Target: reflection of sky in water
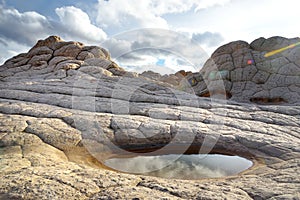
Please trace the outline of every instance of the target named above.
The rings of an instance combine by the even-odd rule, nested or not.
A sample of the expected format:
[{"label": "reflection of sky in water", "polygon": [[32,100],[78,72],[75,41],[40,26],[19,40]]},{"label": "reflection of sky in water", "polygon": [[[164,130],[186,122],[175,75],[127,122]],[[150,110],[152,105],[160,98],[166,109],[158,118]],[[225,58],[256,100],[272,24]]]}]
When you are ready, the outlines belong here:
[{"label": "reflection of sky in water", "polygon": [[148,175],[167,178],[189,179],[212,178],[228,176],[232,175],[237,174],[247,169],[252,166],[252,162],[244,158],[236,156],[228,156],[216,154],[200,155],[181,155],[169,154],[171,155],[151,156],[139,156],[132,158],[114,158],[106,160],[104,164],[107,166],[119,171]]}]

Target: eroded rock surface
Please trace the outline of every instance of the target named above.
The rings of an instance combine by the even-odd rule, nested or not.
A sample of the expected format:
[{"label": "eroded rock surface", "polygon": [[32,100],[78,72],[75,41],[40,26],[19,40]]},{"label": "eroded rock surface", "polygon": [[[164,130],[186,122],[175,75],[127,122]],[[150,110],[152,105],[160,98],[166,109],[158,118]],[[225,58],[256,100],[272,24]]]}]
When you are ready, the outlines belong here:
[{"label": "eroded rock surface", "polygon": [[[199,73],[195,73],[188,76],[189,82],[193,87],[193,91],[200,96],[209,96],[219,94],[226,95],[228,99],[241,102],[251,102],[261,104],[299,104],[300,92],[300,46],[294,44],[299,44],[300,38],[289,39],[281,37],[272,37],[267,39],[263,38],[258,39],[249,44],[243,41],[232,42],[217,49],[206,63]],[[277,53],[267,54],[285,47],[285,50]]]},{"label": "eroded rock surface", "polygon": [[[52,37],[38,42],[28,53],[17,56],[7,61],[0,69],[0,199],[299,199],[300,177],[300,107],[296,105],[261,105],[203,98],[157,84],[131,73],[127,73],[111,61],[106,50],[99,47],[86,47],[80,43],[63,41],[57,37]],[[255,166],[244,173],[226,178],[195,180],[175,180],[120,173],[105,169],[100,162],[116,147],[120,147],[134,149],[160,147],[169,143],[180,144],[206,144],[206,150],[240,155],[255,160]],[[217,56],[220,49],[212,56]],[[299,104],[299,98],[294,101]]]}]

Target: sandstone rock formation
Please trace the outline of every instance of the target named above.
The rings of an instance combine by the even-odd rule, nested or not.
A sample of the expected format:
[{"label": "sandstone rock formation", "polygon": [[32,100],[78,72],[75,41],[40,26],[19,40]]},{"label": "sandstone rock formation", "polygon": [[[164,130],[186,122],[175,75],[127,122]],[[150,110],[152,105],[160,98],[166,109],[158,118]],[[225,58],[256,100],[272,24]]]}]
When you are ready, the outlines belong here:
[{"label": "sandstone rock formation", "polygon": [[0,68],[1,72],[0,77],[2,81],[7,81],[25,77],[30,78],[34,77],[34,79],[49,79],[53,78],[58,79],[65,78],[76,70],[77,70],[82,66],[84,66],[83,72],[87,71],[95,77],[101,76],[102,74],[109,75],[124,75],[126,72],[110,60],[110,56],[106,49],[95,46],[85,46],[81,43],[77,42],[65,42],[56,36],[51,36],[45,40],[41,40],[27,53],[21,54],[6,61],[4,65]]},{"label": "sandstone rock formation", "polygon": [[[199,73],[194,73],[188,77],[189,81],[197,95],[202,96],[208,96],[220,93],[227,96],[228,99],[241,102],[250,102],[268,104],[279,104],[284,103],[295,104],[299,104],[300,92],[300,46],[293,46],[292,44],[300,43],[300,38],[288,39],[280,37],[273,37],[268,39],[260,38],[249,44],[243,41],[232,42],[217,49],[206,63]],[[289,49],[273,55],[266,57],[266,53],[289,46],[291,45]],[[224,87],[220,91],[220,85]]]},{"label": "sandstone rock formation", "polygon": [[[80,43],[62,41],[57,37],[50,37],[45,40],[40,41],[27,53],[19,55],[7,61],[0,69],[0,199],[299,199],[300,177],[300,107],[296,105],[262,105],[204,98],[167,87],[125,71],[112,62],[107,51],[99,47],[87,47]],[[255,164],[252,168],[240,174],[226,178],[194,180],[171,180],[147,176],[126,174],[105,169],[101,162],[118,147],[128,150],[162,147],[170,143],[185,146],[192,144],[205,147],[201,150],[239,155],[252,159]],[[222,56],[222,49],[249,55],[250,48],[265,48],[256,41],[250,46],[242,42],[230,44],[217,50],[212,57]],[[235,89],[228,90],[235,100],[252,97],[249,91],[244,93],[245,88],[239,93],[234,93]],[[279,76],[277,72],[291,69],[278,66],[278,71],[270,72],[270,76]],[[287,94],[296,95],[298,84],[293,82],[289,87],[294,86],[296,93],[292,90]],[[220,57],[220,63],[216,61],[220,70],[227,69]],[[269,59],[261,60],[261,65],[271,62]],[[234,64],[231,71],[239,71]],[[294,49],[285,53],[294,55]],[[300,103],[298,99],[287,103]],[[195,78],[200,84],[201,80],[194,74]],[[230,54],[228,64],[232,64]],[[284,97],[285,102],[292,99]],[[271,86],[272,78],[267,81]],[[178,149],[182,152],[186,149]]]},{"label": "sandstone rock formation", "polygon": [[181,70],[173,74],[166,75],[168,74],[162,75],[161,74],[151,71],[146,71],[140,74],[141,77],[150,78],[148,79],[153,80],[157,82],[165,83],[164,85],[171,87],[178,88],[180,88],[180,84],[181,84],[185,83],[186,79],[185,77],[192,74],[192,72],[185,72],[184,70]]}]

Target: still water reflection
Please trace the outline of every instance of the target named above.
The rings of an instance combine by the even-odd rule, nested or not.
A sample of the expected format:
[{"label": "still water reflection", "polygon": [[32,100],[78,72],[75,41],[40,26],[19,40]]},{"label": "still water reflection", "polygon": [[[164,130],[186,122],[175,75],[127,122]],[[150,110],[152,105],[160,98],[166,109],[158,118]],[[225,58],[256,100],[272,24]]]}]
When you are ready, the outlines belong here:
[{"label": "still water reflection", "polygon": [[146,156],[140,156],[129,158],[112,158],[105,161],[104,164],[109,167],[119,171],[136,174],[140,174],[153,176],[166,178],[187,179],[215,178],[228,176],[237,174],[251,167],[253,163],[249,160],[238,156],[232,156],[216,154],[194,154],[190,155],[168,154],[170,155]]}]

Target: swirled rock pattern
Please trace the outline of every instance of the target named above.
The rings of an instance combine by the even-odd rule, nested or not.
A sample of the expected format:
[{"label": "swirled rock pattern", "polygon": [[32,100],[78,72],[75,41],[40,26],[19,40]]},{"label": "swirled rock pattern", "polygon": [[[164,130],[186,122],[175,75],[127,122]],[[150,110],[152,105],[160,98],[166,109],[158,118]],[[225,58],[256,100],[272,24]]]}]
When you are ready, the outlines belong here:
[{"label": "swirled rock pattern", "polygon": [[[296,105],[261,105],[203,98],[167,87],[131,73],[126,72],[111,61],[106,50],[99,47],[86,47],[81,43],[61,41],[58,37],[52,37],[38,42],[28,53],[17,56],[7,61],[0,69],[0,199],[299,199],[300,177],[300,107]],[[246,172],[226,178],[194,180],[172,180],[160,178],[120,173],[106,169],[100,163],[114,147],[134,149],[160,147],[170,143],[206,145],[207,150],[240,155],[254,160],[255,165]],[[250,47],[244,43],[238,47],[235,43],[229,45],[233,52]],[[258,41],[251,45],[262,47]],[[221,53],[219,48],[212,57]]]},{"label": "swirled rock pattern", "polygon": [[1,68],[0,80],[7,81],[22,78],[46,79],[56,78],[57,79],[65,78],[75,70],[79,69],[82,66],[86,66],[82,69],[85,73],[87,71],[91,74],[96,77],[103,74],[110,75],[124,75],[126,72],[110,60],[110,56],[107,50],[96,46],[85,46],[79,42],[68,42],[62,41],[60,37],[55,36],[51,36],[45,40],[41,40],[27,53],[21,54],[10,59],[9,58]]},{"label": "swirled rock pattern", "polygon": [[[300,46],[294,44],[299,44],[300,38],[289,39],[281,37],[272,37],[267,39],[263,38],[258,39],[249,44],[243,41],[238,41],[227,44],[217,49],[199,72],[188,76],[189,82],[198,96],[208,96],[220,94],[226,95],[228,99],[241,102],[252,102],[262,104],[299,104],[300,92]],[[281,49],[286,48],[285,50],[269,56],[267,53]]]}]

